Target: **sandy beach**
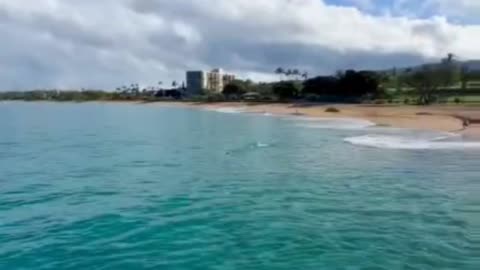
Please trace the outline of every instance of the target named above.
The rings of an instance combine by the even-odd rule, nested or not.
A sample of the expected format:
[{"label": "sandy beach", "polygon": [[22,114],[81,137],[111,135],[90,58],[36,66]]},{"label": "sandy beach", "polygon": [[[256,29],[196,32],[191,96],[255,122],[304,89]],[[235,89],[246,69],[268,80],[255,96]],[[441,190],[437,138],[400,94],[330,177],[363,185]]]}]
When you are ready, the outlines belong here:
[{"label": "sandy beach", "polygon": [[[395,127],[448,132],[454,132],[462,135],[466,138],[473,139],[480,139],[480,107],[474,106],[451,106],[443,105],[421,106],[393,105],[339,104],[334,104],[288,103],[253,103],[235,102],[201,103],[176,102],[174,103],[160,103],[209,109],[232,108],[253,113],[268,113],[274,115],[296,115],[312,117],[345,118],[355,118],[369,120],[379,125]],[[335,107],[339,112],[334,113],[326,112],[326,108]],[[470,125],[466,128],[463,127],[463,119],[470,119]]]}]

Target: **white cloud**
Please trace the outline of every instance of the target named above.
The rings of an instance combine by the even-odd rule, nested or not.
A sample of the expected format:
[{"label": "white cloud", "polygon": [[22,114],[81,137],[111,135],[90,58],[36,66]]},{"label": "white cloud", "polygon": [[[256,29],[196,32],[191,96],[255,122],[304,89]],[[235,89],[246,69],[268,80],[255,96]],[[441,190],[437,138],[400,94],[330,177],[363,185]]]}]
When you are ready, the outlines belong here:
[{"label": "white cloud", "polygon": [[[154,83],[160,80],[182,80],[185,69],[204,69],[217,66],[259,79],[270,79],[270,73],[277,66],[296,67],[309,70],[311,74],[318,72],[326,73],[345,68],[379,68],[420,62],[426,59],[438,58],[451,51],[464,58],[480,58],[480,40],[473,37],[480,36],[480,25],[454,25],[442,17],[423,19],[386,15],[380,16],[369,15],[356,8],[328,5],[320,0],[205,0],[201,1],[189,0],[166,1],[160,0],[106,0],[102,1],[86,0],[43,0],[41,5],[35,0],[0,0],[0,32],[3,41],[0,45],[0,89],[42,87],[113,87],[131,82]],[[435,0],[436,8],[448,4],[449,0]]]}]

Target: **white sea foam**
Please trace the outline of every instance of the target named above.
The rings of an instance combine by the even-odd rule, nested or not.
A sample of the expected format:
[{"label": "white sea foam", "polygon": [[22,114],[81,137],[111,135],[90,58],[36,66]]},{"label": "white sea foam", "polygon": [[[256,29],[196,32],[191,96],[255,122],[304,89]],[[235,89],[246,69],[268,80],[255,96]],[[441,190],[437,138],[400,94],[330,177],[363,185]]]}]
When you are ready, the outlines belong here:
[{"label": "white sea foam", "polygon": [[301,118],[305,121],[308,121],[308,123],[301,123],[297,125],[310,128],[327,129],[362,129],[375,126],[376,124],[370,121],[361,119],[347,118]]},{"label": "white sea foam", "polygon": [[372,135],[367,135],[347,138],[343,141],[356,145],[379,148],[392,149],[420,150],[425,149],[457,149],[461,150],[468,149],[480,149],[480,142],[452,140],[446,140],[454,138],[454,135],[448,136],[449,135],[429,138],[416,138],[408,136],[380,135]]},{"label": "white sea foam", "polygon": [[245,112],[245,108],[237,107],[222,107],[218,108],[215,108],[211,110],[222,113],[228,113],[232,114],[241,113]]},{"label": "white sea foam", "polygon": [[259,148],[265,148],[270,147],[270,144],[263,143],[259,142],[257,142],[256,147]]}]

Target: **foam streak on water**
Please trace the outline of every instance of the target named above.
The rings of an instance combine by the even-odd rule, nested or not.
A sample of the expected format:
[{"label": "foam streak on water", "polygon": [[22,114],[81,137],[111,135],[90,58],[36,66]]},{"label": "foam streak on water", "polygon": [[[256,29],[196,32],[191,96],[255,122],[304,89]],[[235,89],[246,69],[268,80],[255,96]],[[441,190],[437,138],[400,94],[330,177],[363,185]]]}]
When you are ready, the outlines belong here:
[{"label": "foam streak on water", "polygon": [[209,109],[211,110],[222,113],[235,114],[242,113],[246,111],[246,109],[242,107],[222,107],[218,108]]},{"label": "foam streak on water", "polygon": [[[302,127],[324,129],[343,129],[348,130],[363,129],[377,125],[370,121],[361,119],[347,118],[315,118],[300,118],[296,120],[303,120],[297,125]],[[306,123],[303,121],[308,121]]]}]

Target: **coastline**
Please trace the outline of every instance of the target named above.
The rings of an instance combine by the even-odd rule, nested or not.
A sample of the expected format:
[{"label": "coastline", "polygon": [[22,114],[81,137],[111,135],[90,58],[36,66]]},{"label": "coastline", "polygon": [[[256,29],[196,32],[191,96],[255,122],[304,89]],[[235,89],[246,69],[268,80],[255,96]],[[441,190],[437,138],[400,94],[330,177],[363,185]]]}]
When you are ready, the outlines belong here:
[{"label": "coastline", "polygon": [[[163,101],[147,102],[131,100],[132,101],[87,101],[87,103],[116,104],[114,103],[125,104],[155,106],[175,106],[204,109],[212,110],[225,109],[233,109],[248,113],[268,114],[282,116],[297,116],[325,118],[345,118],[367,120],[372,122],[380,126],[386,126],[396,128],[437,131],[442,132],[448,132],[458,134],[469,140],[480,140],[480,106],[456,105],[432,105],[428,106],[396,105],[354,104],[330,104],[308,103],[272,103],[250,102],[202,102],[180,101]],[[468,127],[464,128],[463,123],[465,119],[469,119],[471,123]],[[337,108],[340,112],[326,112],[326,108]],[[30,102],[63,103],[65,102],[39,101],[27,101]],[[85,103],[83,102],[71,102],[74,103]]]},{"label": "coastline", "polygon": [[[426,106],[390,105],[348,104],[324,104],[302,103],[257,103],[235,102],[202,103],[188,102],[162,102],[160,103],[144,103],[142,104],[183,106],[213,110],[224,109],[233,109],[249,113],[268,114],[282,116],[297,116],[325,118],[350,118],[366,120],[370,121],[380,126],[386,126],[395,128],[399,128],[448,132],[463,135],[465,139],[480,140],[480,124],[477,120],[473,121],[471,125],[466,128],[463,127],[463,119],[480,119],[480,107],[438,105]],[[335,108],[340,111],[335,113],[326,112],[326,109],[331,107]]]}]

